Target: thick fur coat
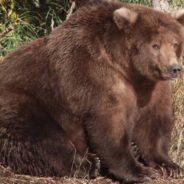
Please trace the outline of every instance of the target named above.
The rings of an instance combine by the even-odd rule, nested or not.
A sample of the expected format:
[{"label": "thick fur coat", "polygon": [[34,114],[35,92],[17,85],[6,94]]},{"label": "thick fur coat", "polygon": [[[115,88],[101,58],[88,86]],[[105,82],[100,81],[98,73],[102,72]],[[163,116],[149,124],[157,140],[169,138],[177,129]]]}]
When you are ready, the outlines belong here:
[{"label": "thick fur coat", "polygon": [[[82,7],[77,11],[62,25],[56,28],[50,35],[31,42],[7,56],[0,66],[0,161],[4,166],[9,166],[18,173],[47,176],[68,176],[77,175],[82,177],[87,175],[94,176],[97,167],[96,156],[100,158],[102,165],[107,168],[109,173],[117,179],[129,182],[139,182],[159,176],[157,170],[161,165],[176,177],[180,177],[180,168],[168,157],[168,147],[173,126],[171,100],[171,86],[170,79],[177,78],[181,70],[179,64],[184,39],[182,23],[183,19],[183,13],[176,13],[172,15],[141,6],[129,4],[125,4],[109,1],[101,1]],[[138,145],[142,159],[137,161],[130,149],[132,140]]]}]

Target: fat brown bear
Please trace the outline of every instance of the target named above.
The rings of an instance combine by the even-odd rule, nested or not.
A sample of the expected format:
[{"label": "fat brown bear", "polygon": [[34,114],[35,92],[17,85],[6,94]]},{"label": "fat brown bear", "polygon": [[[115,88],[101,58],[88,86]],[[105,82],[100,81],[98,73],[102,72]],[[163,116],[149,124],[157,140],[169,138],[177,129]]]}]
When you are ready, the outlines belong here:
[{"label": "fat brown bear", "polygon": [[[71,176],[76,175],[80,177],[88,176],[94,176],[98,167],[98,156],[104,167],[108,169],[109,174],[121,181],[130,182],[142,182],[159,176],[157,168],[165,167],[169,175],[177,178],[182,175],[181,168],[171,161],[168,155],[168,147],[173,126],[171,102],[171,80],[180,76],[181,68],[179,61],[183,46],[184,34],[182,25],[184,21],[184,11],[175,11],[172,15],[154,10],[143,6],[107,1],[100,1],[96,3],[86,4],[77,11],[64,23],[53,31],[49,36],[33,41],[7,56],[0,66],[0,163],[6,166],[10,166],[15,172],[41,176]],[[141,156],[137,161],[134,156],[131,145],[132,141],[138,146]]]}]

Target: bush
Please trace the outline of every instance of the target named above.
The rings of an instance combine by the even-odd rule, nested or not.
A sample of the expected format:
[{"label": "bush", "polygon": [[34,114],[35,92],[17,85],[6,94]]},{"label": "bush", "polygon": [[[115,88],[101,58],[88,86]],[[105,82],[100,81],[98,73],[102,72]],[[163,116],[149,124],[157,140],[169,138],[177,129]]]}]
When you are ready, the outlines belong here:
[{"label": "bush", "polygon": [[35,39],[35,38],[40,37],[48,33],[56,26],[61,23],[65,19],[71,3],[67,0],[61,1],[63,0],[21,0],[23,1],[15,0],[0,0],[0,55],[4,55],[21,45],[23,42]]}]

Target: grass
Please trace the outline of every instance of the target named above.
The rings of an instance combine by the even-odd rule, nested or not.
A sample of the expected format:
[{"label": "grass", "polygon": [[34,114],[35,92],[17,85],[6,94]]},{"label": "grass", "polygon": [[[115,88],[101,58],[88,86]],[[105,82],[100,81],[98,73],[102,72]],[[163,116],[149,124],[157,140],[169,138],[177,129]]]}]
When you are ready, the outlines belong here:
[{"label": "grass", "polygon": [[170,150],[170,154],[174,161],[184,168],[184,74],[180,79],[173,84],[174,91],[173,94],[173,105],[175,126],[173,132],[171,146]]},{"label": "grass", "polygon": [[[63,178],[39,177],[33,177],[26,175],[17,175],[11,172],[12,171],[8,168],[5,168],[0,166],[0,183],[3,184],[44,184],[119,184],[119,182],[115,182],[109,179],[101,177],[91,180],[84,179],[70,178]],[[182,184],[184,183],[184,179],[162,179],[158,179],[160,180],[155,180],[148,182],[144,183],[147,184]]]},{"label": "grass", "polygon": [[69,13],[71,2],[68,0],[46,0],[48,1],[42,0],[21,0],[23,1],[15,0],[0,0],[0,56],[5,56],[6,54],[20,46],[25,42],[41,37],[49,33],[55,27],[62,23],[66,18]]}]

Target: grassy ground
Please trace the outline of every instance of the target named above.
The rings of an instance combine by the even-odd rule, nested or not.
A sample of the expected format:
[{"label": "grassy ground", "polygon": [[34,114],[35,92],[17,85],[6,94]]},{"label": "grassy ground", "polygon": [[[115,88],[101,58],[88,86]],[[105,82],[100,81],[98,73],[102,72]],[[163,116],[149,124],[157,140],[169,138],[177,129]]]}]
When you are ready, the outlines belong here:
[{"label": "grassy ground", "polygon": [[[112,180],[105,178],[100,177],[96,179],[92,180],[81,179],[71,178],[49,178],[33,177],[20,175],[16,175],[12,173],[9,169],[6,169],[2,167],[0,167],[0,184],[119,184],[119,182],[113,182]],[[146,184],[184,184],[184,179],[177,180],[171,179],[158,179],[160,180],[156,180],[145,183]]]}]

